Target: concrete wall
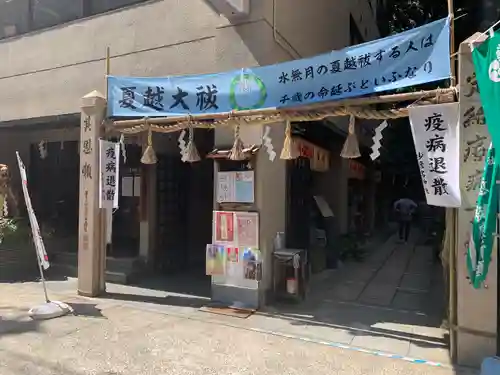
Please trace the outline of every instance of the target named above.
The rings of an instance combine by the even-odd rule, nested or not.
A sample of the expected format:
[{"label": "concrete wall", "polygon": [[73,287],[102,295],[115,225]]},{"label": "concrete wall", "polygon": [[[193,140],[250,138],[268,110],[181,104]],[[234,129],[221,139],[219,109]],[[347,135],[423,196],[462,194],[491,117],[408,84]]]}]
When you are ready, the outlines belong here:
[{"label": "concrete wall", "polygon": [[[495,336],[497,328],[496,320],[497,308],[497,250],[493,249],[492,258],[486,280],[487,288],[474,289],[467,278],[468,274],[466,260],[467,243],[470,237],[470,224],[473,217],[480,186],[478,184],[471,189],[467,188],[470,177],[475,175],[477,170],[481,171],[484,167],[484,159],[467,158],[460,166],[460,182],[462,194],[462,206],[458,212],[458,226],[456,255],[457,259],[456,275],[457,291],[457,358],[459,365],[478,366],[484,358],[495,354],[496,345]],[[476,40],[481,35],[477,33],[460,45],[459,56],[459,74],[461,126],[461,155],[466,155],[467,142],[471,142],[477,139],[476,137],[486,137],[483,145],[487,150],[490,140],[489,132],[485,124],[475,124],[465,127],[464,122],[468,117],[465,113],[473,107],[477,110],[482,106],[478,92],[467,97],[473,87],[466,81],[474,75],[474,67],[468,41]],[[487,36],[482,36],[478,43],[482,42]]]},{"label": "concrete wall", "polygon": [[[359,28],[368,40],[379,36],[367,0],[314,0],[314,7],[309,0],[252,0],[251,15],[236,22],[220,14],[207,0],[152,0],[136,6],[76,21],[45,30],[2,40],[0,46],[0,121],[32,118],[79,112],[80,97],[95,89],[104,92],[105,58],[106,46],[111,48],[111,73],[117,75],[154,76],[209,73],[242,67],[270,64],[298,57],[304,57],[344,47],[349,44],[349,13],[353,12]],[[276,20],[279,43],[274,42],[272,20]],[[276,12],[273,18],[273,4]]]},{"label": "concrete wall", "polygon": [[274,248],[273,241],[277,232],[285,232],[286,220],[286,161],[279,158],[285,137],[285,123],[271,125],[270,137],[273,139],[273,145],[277,155],[274,161],[270,161],[267,153],[264,149],[258,153],[257,157],[256,180],[256,203],[259,210],[259,237],[260,247],[263,257],[263,268],[261,297],[263,298],[265,291],[272,287],[272,252]]}]

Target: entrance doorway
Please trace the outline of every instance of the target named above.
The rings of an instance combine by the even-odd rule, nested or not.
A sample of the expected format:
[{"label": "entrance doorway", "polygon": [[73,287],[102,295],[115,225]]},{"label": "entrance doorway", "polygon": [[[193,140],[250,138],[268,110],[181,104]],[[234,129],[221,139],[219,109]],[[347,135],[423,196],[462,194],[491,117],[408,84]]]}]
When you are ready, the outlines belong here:
[{"label": "entrance doorway", "polygon": [[201,160],[193,163],[183,162],[178,152],[168,149],[163,152],[157,152],[158,161],[156,165],[156,224],[153,230],[156,242],[152,258],[156,273],[162,277],[170,278],[182,275],[193,279],[210,280],[205,275],[205,253],[206,245],[212,242],[213,179],[213,161],[204,157],[213,149],[213,131],[201,130],[196,130],[194,138]]}]

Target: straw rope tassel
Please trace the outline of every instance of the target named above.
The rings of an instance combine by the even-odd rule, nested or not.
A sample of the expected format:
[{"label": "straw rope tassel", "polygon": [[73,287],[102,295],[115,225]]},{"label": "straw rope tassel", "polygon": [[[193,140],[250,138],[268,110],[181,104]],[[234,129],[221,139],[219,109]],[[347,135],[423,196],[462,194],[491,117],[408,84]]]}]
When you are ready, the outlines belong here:
[{"label": "straw rope tassel", "polygon": [[242,140],[241,141],[239,130],[240,132],[240,125],[238,122],[235,127],[235,134],[234,132],[235,139],[231,150],[230,153],[229,159],[232,160],[238,161],[245,160],[245,156],[243,150],[244,146]]},{"label": "straw rope tassel", "polygon": [[361,156],[359,148],[359,145],[355,129],[355,118],[351,113],[349,123],[348,135],[345,142],[342,150],[340,156],[344,158],[357,158]]},{"label": "straw rope tassel", "polygon": [[7,198],[7,194],[0,194],[0,204],[1,208],[0,213],[0,219],[8,216],[8,211]]},{"label": "straw rope tassel", "polygon": [[191,124],[189,127],[189,135],[188,142],[184,151],[184,161],[190,163],[197,162],[201,160],[199,153],[194,142],[194,129]]},{"label": "straw rope tassel", "polygon": [[282,150],[280,155],[280,159],[286,160],[290,160],[298,158],[298,154],[296,146],[292,138],[291,131],[291,124],[290,120],[287,120],[286,123],[285,133],[285,137]]},{"label": "straw rope tassel", "polygon": [[157,158],[155,152],[153,148],[152,135],[152,130],[148,127],[147,146],[145,150],[141,159],[141,163],[149,165],[158,163],[157,162]]}]

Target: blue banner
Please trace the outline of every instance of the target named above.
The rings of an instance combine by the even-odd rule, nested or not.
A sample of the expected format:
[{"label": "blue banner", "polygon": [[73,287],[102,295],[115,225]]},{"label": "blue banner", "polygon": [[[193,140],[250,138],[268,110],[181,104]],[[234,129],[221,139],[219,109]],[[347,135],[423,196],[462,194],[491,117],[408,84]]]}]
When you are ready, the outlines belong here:
[{"label": "blue banner", "polygon": [[392,36],[317,56],[273,65],[213,74],[149,78],[108,76],[108,117],[141,117],[172,116],[206,113],[220,113],[238,110],[291,107],[366,95],[450,78],[449,19],[442,19]]}]

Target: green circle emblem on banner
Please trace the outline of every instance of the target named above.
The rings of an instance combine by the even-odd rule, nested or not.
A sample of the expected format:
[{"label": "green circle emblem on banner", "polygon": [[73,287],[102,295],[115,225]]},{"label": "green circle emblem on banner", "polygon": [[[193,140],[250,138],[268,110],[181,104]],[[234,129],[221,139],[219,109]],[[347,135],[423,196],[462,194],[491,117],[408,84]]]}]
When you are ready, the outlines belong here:
[{"label": "green circle emblem on banner", "polygon": [[[267,96],[267,90],[264,83],[260,78],[253,74],[239,74],[233,78],[230,88],[230,104],[232,109],[239,110],[247,110],[258,109],[264,107]],[[239,84],[242,84],[243,79],[244,80],[250,81],[256,84],[259,90],[259,99],[253,106],[243,107],[238,104],[236,96],[236,90]]]}]

